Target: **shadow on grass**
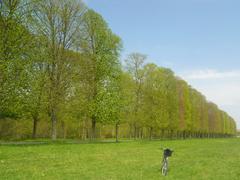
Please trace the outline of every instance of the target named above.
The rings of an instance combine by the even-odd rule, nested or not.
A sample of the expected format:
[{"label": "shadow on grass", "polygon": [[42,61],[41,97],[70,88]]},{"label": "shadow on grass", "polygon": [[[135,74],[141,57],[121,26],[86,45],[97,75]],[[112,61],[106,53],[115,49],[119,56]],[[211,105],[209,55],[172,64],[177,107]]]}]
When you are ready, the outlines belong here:
[{"label": "shadow on grass", "polygon": [[128,142],[133,140],[121,140],[117,142],[114,140],[57,140],[43,139],[45,140],[36,141],[36,140],[18,141],[0,141],[0,146],[16,146],[20,147],[33,146],[52,145],[64,145],[81,144],[116,144]]},{"label": "shadow on grass", "polygon": [[55,140],[47,139],[38,139],[20,140],[0,141],[0,146],[17,146],[21,147],[32,146],[53,145],[63,145],[82,144],[115,144],[133,142],[144,143],[157,142],[162,141],[160,142],[169,141],[174,141],[189,140],[187,139],[176,139],[172,138],[172,139],[163,138],[159,139],[158,138],[154,139],[120,139],[117,143],[115,139],[96,139],[92,140],[90,139],[86,140],[68,139],[59,139]]}]

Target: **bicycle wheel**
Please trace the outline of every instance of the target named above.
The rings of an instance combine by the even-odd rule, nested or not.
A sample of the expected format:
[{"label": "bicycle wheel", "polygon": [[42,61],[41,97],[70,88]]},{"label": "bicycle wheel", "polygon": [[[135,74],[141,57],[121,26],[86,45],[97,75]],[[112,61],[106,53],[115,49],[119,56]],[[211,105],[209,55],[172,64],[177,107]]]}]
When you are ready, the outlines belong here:
[{"label": "bicycle wheel", "polygon": [[162,167],[162,175],[166,176],[167,174],[168,168],[168,164],[167,160],[164,160]]}]

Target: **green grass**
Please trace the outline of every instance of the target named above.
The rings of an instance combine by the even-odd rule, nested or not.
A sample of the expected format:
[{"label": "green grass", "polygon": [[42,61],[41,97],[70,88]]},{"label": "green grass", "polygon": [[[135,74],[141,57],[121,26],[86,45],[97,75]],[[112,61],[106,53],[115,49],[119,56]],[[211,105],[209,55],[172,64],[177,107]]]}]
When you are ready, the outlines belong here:
[{"label": "green grass", "polygon": [[[53,180],[60,179],[75,179],[114,180],[118,179],[123,180],[131,180],[129,179],[139,180],[143,179],[149,180],[156,179],[177,180],[184,179],[199,180],[203,179],[210,180],[219,180],[223,179],[230,180],[240,179],[240,139],[219,139],[187,140],[165,141],[138,141],[115,143],[93,143],[73,144],[72,142],[68,144],[64,143],[53,143],[37,145],[0,145],[0,179],[49,179]],[[174,149],[173,156],[169,158],[170,164],[170,171],[167,177],[161,176],[160,168],[162,156],[162,152],[161,147],[169,147]]]}]

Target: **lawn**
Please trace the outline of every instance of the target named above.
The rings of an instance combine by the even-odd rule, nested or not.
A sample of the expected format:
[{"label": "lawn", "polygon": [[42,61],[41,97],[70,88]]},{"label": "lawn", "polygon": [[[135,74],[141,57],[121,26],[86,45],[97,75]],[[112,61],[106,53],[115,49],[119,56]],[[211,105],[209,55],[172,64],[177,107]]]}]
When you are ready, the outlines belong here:
[{"label": "lawn", "polygon": [[[210,180],[219,180],[223,179],[230,180],[240,180],[240,139],[204,139],[200,140],[194,139],[190,140],[154,141],[125,141],[118,143],[103,142],[101,143],[59,143],[36,144],[0,145],[0,179],[47,179],[54,180],[59,179],[114,180],[118,179],[123,180],[147,180],[158,179],[175,180],[184,179],[199,180],[203,179]],[[167,177],[162,176],[160,170],[162,155],[161,147],[169,147],[174,149],[173,156],[169,158],[170,164],[170,171]]]}]

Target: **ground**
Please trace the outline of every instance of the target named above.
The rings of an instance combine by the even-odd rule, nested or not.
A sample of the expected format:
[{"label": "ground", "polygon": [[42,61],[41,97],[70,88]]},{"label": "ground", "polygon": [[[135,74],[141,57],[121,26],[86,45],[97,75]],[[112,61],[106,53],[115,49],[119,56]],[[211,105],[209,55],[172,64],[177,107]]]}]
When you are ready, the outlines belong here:
[{"label": "ground", "polygon": [[[22,142],[15,144],[1,142],[0,149],[0,179],[32,179],[63,179],[104,180],[152,180],[156,179],[177,180],[232,180],[236,180],[240,179],[240,138],[234,138],[232,139],[207,139],[175,140],[162,141],[158,140],[150,141],[123,141],[119,143],[104,142],[84,143],[72,141],[68,141],[53,143],[46,141],[41,144],[29,142]],[[169,162],[170,170],[168,176],[163,177],[160,170],[162,157],[162,152],[161,148],[170,147],[174,150],[173,156],[169,158]]]}]

